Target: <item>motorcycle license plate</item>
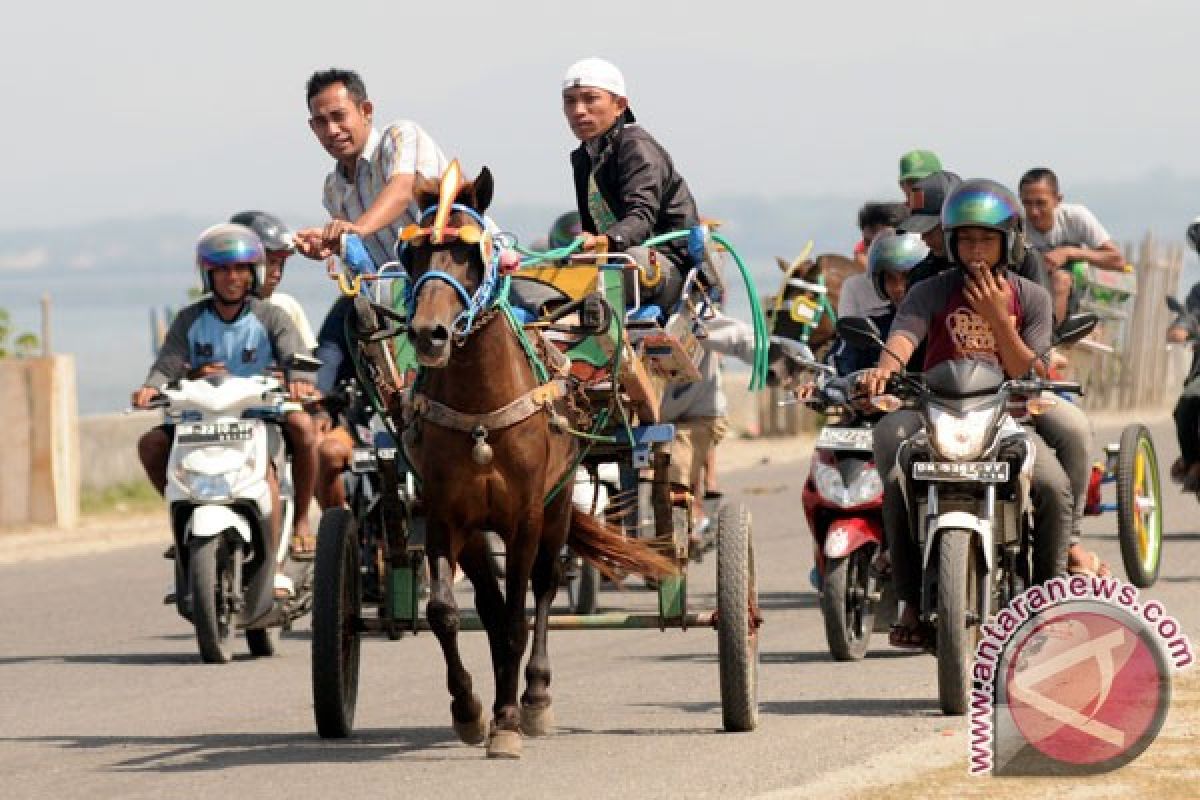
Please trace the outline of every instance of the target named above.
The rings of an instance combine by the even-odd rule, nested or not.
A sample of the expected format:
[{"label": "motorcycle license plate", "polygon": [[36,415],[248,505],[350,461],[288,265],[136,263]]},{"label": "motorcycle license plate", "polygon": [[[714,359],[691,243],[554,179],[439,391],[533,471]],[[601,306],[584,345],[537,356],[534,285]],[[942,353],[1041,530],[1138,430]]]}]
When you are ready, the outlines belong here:
[{"label": "motorcycle license plate", "polygon": [[1009,462],[915,462],[912,466],[912,475],[915,480],[976,482],[989,483],[1003,483],[1009,480]]},{"label": "motorcycle license plate", "polygon": [[819,433],[815,446],[822,449],[849,450],[871,452],[873,448],[873,431],[868,428],[844,428],[825,426]]},{"label": "motorcycle license plate", "polygon": [[230,423],[198,423],[180,424],[177,429],[177,441],[182,444],[208,444],[249,440],[253,433],[253,424],[246,422],[232,422]]}]

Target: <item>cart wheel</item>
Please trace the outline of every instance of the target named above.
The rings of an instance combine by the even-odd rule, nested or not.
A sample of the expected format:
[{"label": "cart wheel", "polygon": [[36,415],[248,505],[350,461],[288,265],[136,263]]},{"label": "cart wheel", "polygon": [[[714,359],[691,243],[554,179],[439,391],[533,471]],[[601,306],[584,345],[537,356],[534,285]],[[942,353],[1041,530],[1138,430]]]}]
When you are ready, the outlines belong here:
[{"label": "cart wheel", "polygon": [[718,647],[722,712],[724,728],[732,733],[755,730],[758,718],[758,634],[759,616],[751,534],[750,513],[741,504],[723,508],[718,520],[717,543]]},{"label": "cart wheel", "polygon": [[334,508],[326,511],[321,518],[315,562],[314,599],[312,617],[312,675],[314,712],[318,734],[324,738],[344,738],[351,733],[356,704],[359,670],[360,644],[359,620],[361,607],[359,550],[354,520],[348,509]]},{"label": "cart wheel", "polygon": [[1122,432],[1116,473],[1119,541],[1125,569],[1130,581],[1139,588],[1148,588],[1156,582],[1160,566],[1162,540],[1161,489],[1156,451],[1149,431],[1143,425],[1135,424],[1126,427]]}]

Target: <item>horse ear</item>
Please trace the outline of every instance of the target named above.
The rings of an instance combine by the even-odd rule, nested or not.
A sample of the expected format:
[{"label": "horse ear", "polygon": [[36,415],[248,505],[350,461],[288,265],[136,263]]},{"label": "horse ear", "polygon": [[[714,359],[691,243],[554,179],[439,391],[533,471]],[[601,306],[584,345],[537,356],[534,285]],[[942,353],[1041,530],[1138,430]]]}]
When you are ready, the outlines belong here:
[{"label": "horse ear", "polygon": [[440,193],[440,187],[438,182],[418,173],[413,186],[413,195],[414,201],[420,211],[437,205]]},{"label": "horse ear", "polygon": [[786,273],[790,270],[791,266],[789,262],[785,259],[781,257],[776,256],[776,262],[782,272]]},{"label": "horse ear", "polygon": [[494,186],[493,176],[488,167],[484,166],[473,184],[474,198],[474,208],[479,214],[483,214],[489,206],[493,198]]}]

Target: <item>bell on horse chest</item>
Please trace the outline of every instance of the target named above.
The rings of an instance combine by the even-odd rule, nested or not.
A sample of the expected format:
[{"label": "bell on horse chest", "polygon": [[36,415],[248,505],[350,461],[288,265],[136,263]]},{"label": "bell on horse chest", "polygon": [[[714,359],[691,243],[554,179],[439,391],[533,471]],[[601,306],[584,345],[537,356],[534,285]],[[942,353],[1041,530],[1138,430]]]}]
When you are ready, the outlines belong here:
[{"label": "bell on horse chest", "polygon": [[472,430],[471,435],[474,441],[474,445],[471,453],[473,461],[480,466],[485,466],[491,463],[493,459],[493,449],[487,441],[487,431],[482,425],[478,425]]}]

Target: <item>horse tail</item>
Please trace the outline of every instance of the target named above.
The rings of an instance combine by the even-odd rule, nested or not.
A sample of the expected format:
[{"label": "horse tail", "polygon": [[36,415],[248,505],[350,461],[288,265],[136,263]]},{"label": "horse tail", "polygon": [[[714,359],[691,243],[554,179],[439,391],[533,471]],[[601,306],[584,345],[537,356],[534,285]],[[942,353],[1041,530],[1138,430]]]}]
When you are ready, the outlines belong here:
[{"label": "horse tail", "polygon": [[675,562],[655,549],[646,542],[626,537],[621,529],[579,509],[573,507],[567,544],[579,555],[611,578],[617,569],[656,578],[677,574],[679,569]]}]

